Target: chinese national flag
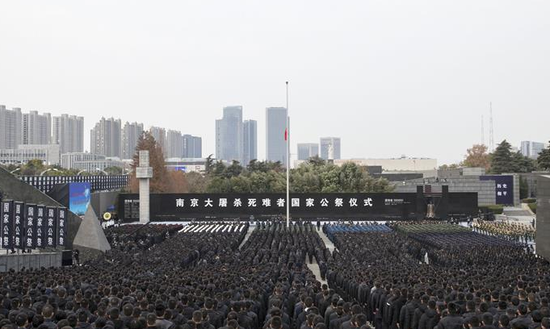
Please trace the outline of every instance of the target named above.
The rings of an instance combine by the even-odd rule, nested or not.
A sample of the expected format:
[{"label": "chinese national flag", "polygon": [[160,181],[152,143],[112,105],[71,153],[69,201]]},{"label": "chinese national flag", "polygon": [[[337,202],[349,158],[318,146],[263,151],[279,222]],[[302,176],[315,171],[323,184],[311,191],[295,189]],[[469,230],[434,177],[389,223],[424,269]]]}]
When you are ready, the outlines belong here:
[{"label": "chinese national flag", "polygon": [[289,130],[285,129],[285,135],[284,136],[286,142],[288,139],[288,131]]}]

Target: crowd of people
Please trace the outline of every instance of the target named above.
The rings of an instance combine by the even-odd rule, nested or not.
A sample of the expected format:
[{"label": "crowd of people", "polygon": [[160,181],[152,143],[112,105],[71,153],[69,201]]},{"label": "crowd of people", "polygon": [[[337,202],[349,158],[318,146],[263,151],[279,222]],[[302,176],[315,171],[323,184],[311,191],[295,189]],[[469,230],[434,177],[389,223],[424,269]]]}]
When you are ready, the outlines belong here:
[{"label": "crowd of people", "polygon": [[[522,244],[449,224],[432,222],[368,224],[336,223],[322,227],[337,248],[332,253],[327,249],[317,228],[309,222],[292,223],[288,228],[282,221],[263,221],[252,227],[247,224],[196,223],[187,227],[168,225],[124,226],[107,229],[106,234],[116,246],[102,257],[86,262],[81,266],[0,273],[0,329],[372,329],[549,329],[550,264],[525,250]],[[321,277],[316,277],[310,269],[311,264],[319,264]]]},{"label": "crowd of people", "polygon": [[[350,304],[341,305],[341,298],[320,283],[305,264],[309,262],[327,263],[330,256],[312,224],[293,225],[289,228],[279,223],[265,223],[256,227],[244,244],[244,238],[249,230],[219,232],[209,231],[169,233],[164,240],[132,254],[136,242],[131,233],[133,228],[115,228],[115,232],[107,232],[111,238],[116,235],[119,246],[111,250],[102,257],[79,266],[53,269],[27,270],[18,273],[10,272],[0,274],[0,328],[5,329],[210,329],[214,328],[235,329],[328,329],[328,325],[345,320],[358,328],[366,325],[365,317],[345,317],[341,309],[349,310]],[[172,231],[170,226],[160,226],[152,228],[142,228],[143,232]]]},{"label": "crowd of people", "polygon": [[523,329],[548,328],[550,313],[548,306],[550,275],[549,263],[526,251],[521,244],[472,232],[463,232],[463,228],[451,227],[446,224],[425,222],[410,224],[388,224],[397,230],[389,233],[355,233],[343,232],[334,234],[333,242],[337,248],[329,264],[328,277],[330,287],[351,300],[355,300],[366,308],[368,320],[378,329],[472,329],[476,328],[493,329]]},{"label": "crowd of people", "polygon": [[136,250],[145,250],[158,243],[162,242],[168,237],[176,233],[183,228],[183,225],[136,225],[110,226],[104,230],[106,238],[110,244],[111,248],[120,250],[129,253]]},{"label": "crowd of people", "polygon": [[533,242],[535,238],[535,233],[536,231],[533,225],[529,225],[521,223],[506,222],[486,221],[479,219],[475,219],[472,225],[474,231],[488,235],[495,236],[504,239],[526,243]]}]

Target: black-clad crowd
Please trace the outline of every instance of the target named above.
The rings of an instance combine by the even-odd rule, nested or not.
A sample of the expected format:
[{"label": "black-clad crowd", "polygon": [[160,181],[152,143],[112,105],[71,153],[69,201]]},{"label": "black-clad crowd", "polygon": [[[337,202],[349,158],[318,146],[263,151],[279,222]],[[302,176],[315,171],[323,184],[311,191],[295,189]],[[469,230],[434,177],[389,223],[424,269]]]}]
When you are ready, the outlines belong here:
[{"label": "black-clad crowd", "polygon": [[526,250],[523,245],[472,232],[464,232],[460,229],[441,226],[433,223],[421,223],[428,228],[422,232],[422,227],[414,228],[413,233],[406,235],[402,233],[335,233],[333,241],[337,249],[330,261],[327,275],[330,286],[347,299],[357,301],[366,308],[368,320],[378,329],[539,329],[548,329],[550,324],[550,310],[548,306],[550,275],[550,264]]},{"label": "black-clad crowd", "polygon": [[[116,235],[118,245],[102,257],[79,266],[51,269],[30,270],[0,274],[0,328],[5,329],[272,329],[296,329],[359,328],[366,325],[366,316],[358,306],[343,302],[339,296],[318,281],[305,264],[309,262],[326,263],[331,256],[311,224],[285,225],[271,222],[259,225],[250,235],[247,241],[243,242],[248,229],[237,232],[182,232],[167,235],[165,240],[159,242],[155,240],[145,248],[136,248],[136,241],[129,228],[116,228],[114,232],[106,232],[111,238]],[[169,231],[170,227],[143,227],[145,235]],[[355,313],[354,317],[348,316],[351,309]]]},{"label": "black-clad crowd", "polygon": [[[422,222],[399,228],[400,224],[390,223],[391,231],[377,226],[355,228],[351,225],[331,227],[331,237],[336,248],[332,254],[325,246],[316,227],[308,223],[295,223],[288,227],[279,221],[260,222],[253,230],[194,229],[187,231],[180,226],[155,225],[109,228],[106,234],[117,246],[102,257],[86,262],[81,266],[0,273],[0,329],[352,329],[549,329],[550,267],[547,262],[526,251],[522,245],[508,241],[500,244],[498,239],[445,224]],[[318,263],[322,277],[327,279],[329,285],[322,284],[308,267],[310,263]]]}]

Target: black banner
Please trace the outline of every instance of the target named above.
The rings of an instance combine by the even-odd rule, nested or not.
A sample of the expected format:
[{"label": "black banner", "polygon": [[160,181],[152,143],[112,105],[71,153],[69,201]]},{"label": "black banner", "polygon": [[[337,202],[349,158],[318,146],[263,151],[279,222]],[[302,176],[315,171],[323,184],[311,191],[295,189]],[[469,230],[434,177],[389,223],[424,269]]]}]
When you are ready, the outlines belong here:
[{"label": "black banner", "polygon": [[48,247],[55,248],[57,244],[56,237],[56,232],[57,212],[57,208],[55,207],[47,207],[46,210],[47,211],[46,218],[46,237],[45,241],[46,247]]},{"label": "black banner", "polygon": [[14,216],[13,201],[9,200],[3,200],[1,203],[2,223],[1,227],[2,233],[2,249],[13,249],[13,241],[12,237],[13,237]]},{"label": "black banner", "polygon": [[[198,218],[230,218],[237,217],[248,218],[252,216],[259,218],[286,214],[286,196],[281,194],[154,194],[151,197],[151,220],[162,221],[184,220]],[[290,210],[292,218],[347,218],[351,217],[386,220],[391,219],[406,219],[413,218],[416,211],[416,193],[371,193],[367,194],[353,193],[343,193],[307,194],[290,194]],[[139,196],[135,194],[121,194],[119,201],[119,217],[128,221],[139,220]]]},{"label": "black banner", "polygon": [[36,205],[26,204],[25,208],[26,208],[25,212],[26,216],[25,233],[25,248],[32,249],[36,248],[36,211],[37,213]]},{"label": "black banner", "polygon": [[13,237],[14,241],[14,247],[20,249],[25,249],[24,242],[25,227],[24,214],[24,203],[16,201],[14,203],[14,233]]},{"label": "black banner", "polygon": [[58,208],[57,219],[58,219],[57,228],[58,228],[57,233],[57,245],[61,247],[65,247],[66,231],[66,227],[67,209],[65,208]]},{"label": "black banner", "polygon": [[37,205],[36,220],[36,248],[44,248],[45,246],[46,227],[45,225],[46,219],[45,221],[46,210],[45,206],[41,205]]},{"label": "black banner", "polygon": [[110,175],[106,176],[102,175],[97,175],[93,176],[21,176],[20,179],[26,183],[33,186],[42,192],[47,193],[51,191],[57,184],[65,184],[75,182],[89,182],[91,185],[92,192],[96,191],[121,189],[128,185],[129,177],[128,175]]}]

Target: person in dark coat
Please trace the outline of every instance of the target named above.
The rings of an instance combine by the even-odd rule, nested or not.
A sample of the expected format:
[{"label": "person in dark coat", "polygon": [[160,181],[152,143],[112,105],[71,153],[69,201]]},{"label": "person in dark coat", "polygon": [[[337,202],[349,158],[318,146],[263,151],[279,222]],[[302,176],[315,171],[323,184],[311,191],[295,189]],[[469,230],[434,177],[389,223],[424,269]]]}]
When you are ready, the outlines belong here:
[{"label": "person in dark coat", "polygon": [[448,315],[441,319],[437,327],[439,329],[462,329],[464,322],[463,317],[458,314],[457,313],[457,307],[455,303],[452,302],[448,304]]},{"label": "person in dark coat", "polygon": [[399,329],[412,329],[414,314],[415,310],[419,307],[420,303],[420,293],[415,293],[409,296],[409,300],[401,310],[399,320]]},{"label": "person in dark coat", "polygon": [[528,328],[533,324],[533,321],[530,315],[527,314],[528,312],[527,306],[524,304],[520,304],[517,309],[517,318],[513,319],[510,323],[511,327],[514,328],[514,326],[519,326],[523,327]]}]

